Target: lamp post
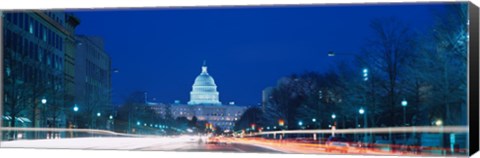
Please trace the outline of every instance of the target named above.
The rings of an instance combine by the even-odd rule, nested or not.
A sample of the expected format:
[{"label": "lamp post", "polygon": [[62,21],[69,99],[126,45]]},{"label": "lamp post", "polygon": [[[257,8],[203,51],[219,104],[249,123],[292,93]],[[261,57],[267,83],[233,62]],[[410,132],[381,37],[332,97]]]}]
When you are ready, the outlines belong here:
[{"label": "lamp post", "polygon": [[79,110],[79,107],[75,104],[73,108],[74,114],[74,127],[78,126],[77,125],[76,118],[76,114]]},{"label": "lamp post", "polygon": [[47,106],[46,108],[47,99],[43,98],[42,100],[41,98],[41,102],[43,105],[43,109],[45,110],[43,110],[45,122],[44,122],[46,125],[47,121]]},{"label": "lamp post", "polygon": [[[363,108],[360,108],[359,110],[359,114],[362,115],[363,115],[363,119],[364,123],[363,128],[366,129],[367,125],[367,119],[365,111]],[[366,142],[367,137],[367,133],[368,132],[364,131],[364,138]]]},{"label": "lamp post", "polygon": [[101,113],[99,112],[98,111],[96,115],[97,117],[95,123],[95,125],[97,129],[101,129],[98,127],[100,120],[98,119],[102,119],[99,117],[101,117]]},{"label": "lamp post", "polygon": [[312,118],[312,124],[313,122],[312,128],[315,129],[316,127],[316,118]]},{"label": "lamp post", "polygon": [[334,131],[336,128],[336,120],[335,122],[336,115],[333,113],[331,116],[331,117],[333,120],[333,125],[331,126],[332,134],[333,138],[335,135]]},{"label": "lamp post", "polygon": [[[79,107],[77,105],[76,103],[73,108],[73,125],[74,123],[73,128],[77,128],[76,115],[76,114],[79,110]],[[77,135],[75,133],[71,133],[72,137],[73,136]]]},{"label": "lamp post", "polygon": [[401,103],[401,104],[403,108],[403,126],[406,126],[406,108],[408,104],[407,100],[405,99],[403,99]]},{"label": "lamp post", "polygon": [[[47,113],[46,115],[47,109],[46,107],[47,99],[43,98],[42,100],[41,98],[41,102],[43,105],[43,109],[45,110],[43,110],[45,122],[43,123],[47,123]],[[49,136],[47,134],[47,138],[47,140]],[[48,134],[50,133],[46,133]]]},{"label": "lamp post", "polygon": [[41,103],[43,104],[44,118],[45,116],[44,120],[45,118],[45,124],[47,120],[47,113],[46,115],[47,108],[46,107],[47,99],[43,98],[42,100],[41,98]]},{"label": "lamp post", "polygon": [[[401,103],[401,104],[403,108],[403,126],[406,126],[406,108],[408,104],[407,100],[404,98]],[[404,142],[405,140],[404,144],[405,143],[407,138],[406,133],[404,133]]]}]

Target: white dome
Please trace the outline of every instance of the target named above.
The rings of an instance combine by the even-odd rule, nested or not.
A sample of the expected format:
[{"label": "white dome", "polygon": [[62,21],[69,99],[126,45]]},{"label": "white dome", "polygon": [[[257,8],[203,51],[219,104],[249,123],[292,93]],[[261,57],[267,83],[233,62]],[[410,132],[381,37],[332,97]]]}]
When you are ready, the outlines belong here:
[{"label": "white dome", "polygon": [[204,62],[201,74],[197,76],[192,87],[192,90],[190,94],[190,101],[187,103],[190,105],[221,105],[221,103],[219,100],[219,92],[217,91],[217,87],[213,78],[209,75],[207,71],[207,67]]}]

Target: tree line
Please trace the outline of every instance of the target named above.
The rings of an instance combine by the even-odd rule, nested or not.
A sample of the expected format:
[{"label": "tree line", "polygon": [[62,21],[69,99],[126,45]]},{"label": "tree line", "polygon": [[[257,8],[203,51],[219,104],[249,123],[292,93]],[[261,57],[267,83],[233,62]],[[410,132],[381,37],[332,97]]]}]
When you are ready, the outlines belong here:
[{"label": "tree line", "polygon": [[[363,115],[358,112],[361,108],[367,116],[367,127],[422,126],[434,125],[439,119],[443,125],[466,125],[467,93],[467,48],[468,38],[467,5],[447,4],[443,11],[434,12],[436,19],[434,25],[424,31],[419,31],[397,18],[393,17],[373,19],[370,24],[371,33],[358,53],[354,53],[354,60],[341,62],[325,73],[309,72],[294,74],[279,79],[277,85],[270,91],[268,100],[264,103],[262,108],[247,110],[236,125],[236,129],[247,129],[254,122],[260,127],[266,128],[279,127],[279,119],[285,122],[284,129],[316,128],[329,129],[335,122],[337,128],[355,128],[363,125]],[[407,106],[401,105],[404,100]]]}]

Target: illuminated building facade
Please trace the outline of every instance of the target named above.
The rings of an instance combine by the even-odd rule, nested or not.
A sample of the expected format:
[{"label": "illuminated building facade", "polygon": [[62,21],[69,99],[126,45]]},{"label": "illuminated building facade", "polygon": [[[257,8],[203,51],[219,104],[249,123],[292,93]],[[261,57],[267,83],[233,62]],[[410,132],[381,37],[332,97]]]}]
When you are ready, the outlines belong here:
[{"label": "illuminated building facade", "polygon": [[215,127],[219,127],[223,130],[232,130],[235,124],[235,121],[239,120],[243,112],[248,108],[245,106],[239,106],[232,104],[227,105],[223,105],[219,100],[219,93],[216,85],[213,78],[208,74],[205,62],[202,67],[202,71],[200,75],[196,77],[190,95],[190,100],[187,104],[183,104],[178,101],[174,103],[169,105],[165,104],[158,104],[154,103],[148,104],[161,115],[165,115],[166,113],[167,106],[171,106],[169,108],[173,117],[176,118],[181,117],[185,117],[190,120],[195,116],[200,121],[205,121],[211,124]]}]

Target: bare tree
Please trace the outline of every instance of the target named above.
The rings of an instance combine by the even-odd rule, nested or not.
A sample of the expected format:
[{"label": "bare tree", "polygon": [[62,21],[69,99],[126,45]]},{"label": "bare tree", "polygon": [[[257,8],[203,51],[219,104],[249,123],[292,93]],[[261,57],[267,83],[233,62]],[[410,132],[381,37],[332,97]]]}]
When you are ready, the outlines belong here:
[{"label": "bare tree", "polygon": [[373,35],[368,44],[364,49],[365,53],[368,55],[366,60],[370,69],[375,70],[378,77],[377,83],[382,87],[383,87],[385,99],[388,106],[385,110],[388,122],[384,122],[388,126],[398,125],[400,122],[394,122],[397,113],[396,112],[399,107],[399,100],[403,97],[399,95],[399,83],[401,76],[402,66],[408,62],[409,57],[413,52],[415,42],[413,34],[407,26],[397,19],[393,18],[386,18],[384,19],[376,19],[372,21],[371,26],[373,31]]}]

